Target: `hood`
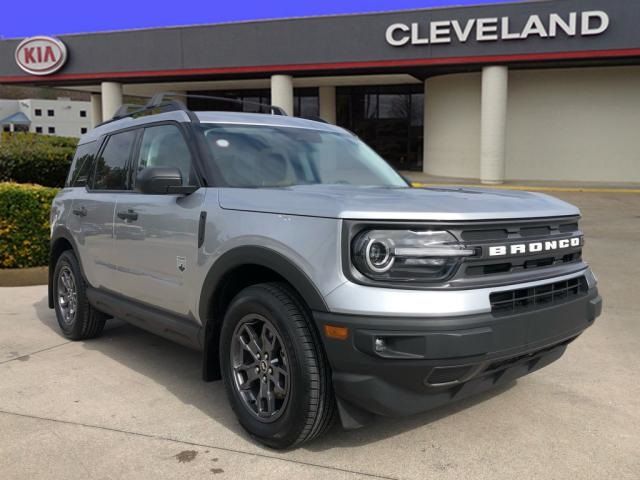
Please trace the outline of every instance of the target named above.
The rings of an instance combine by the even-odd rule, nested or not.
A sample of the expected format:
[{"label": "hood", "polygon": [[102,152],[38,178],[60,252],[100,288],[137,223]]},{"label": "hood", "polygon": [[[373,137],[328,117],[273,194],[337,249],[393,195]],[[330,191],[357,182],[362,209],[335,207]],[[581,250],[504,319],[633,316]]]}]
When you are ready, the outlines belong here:
[{"label": "hood", "polygon": [[283,188],[259,188],[255,189],[225,188],[220,190],[219,200],[222,208],[236,210],[331,218],[377,220],[417,220],[450,221],[512,219],[579,215],[579,210],[572,205],[547,195],[531,192],[498,190],[470,187],[415,188],[387,188],[334,185],[302,185]]}]

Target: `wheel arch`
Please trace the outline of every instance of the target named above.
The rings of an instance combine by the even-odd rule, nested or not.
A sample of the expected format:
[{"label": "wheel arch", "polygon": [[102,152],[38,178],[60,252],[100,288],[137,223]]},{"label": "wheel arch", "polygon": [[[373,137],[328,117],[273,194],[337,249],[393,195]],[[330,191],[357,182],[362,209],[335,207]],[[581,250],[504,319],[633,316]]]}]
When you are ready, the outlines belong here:
[{"label": "wheel arch", "polygon": [[269,248],[253,246],[243,246],[232,249],[221,256],[209,270],[202,287],[199,306],[199,315],[203,325],[201,341],[203,346],[203,380],[208,381],[221,379],[218,355],[219,335],[226,307],[239,291],[248,286],[269,281],[282,281],[288,284],[310,310],[327,312],[328,308],[322,295],[308,276],[302,269],[282,254]]}]

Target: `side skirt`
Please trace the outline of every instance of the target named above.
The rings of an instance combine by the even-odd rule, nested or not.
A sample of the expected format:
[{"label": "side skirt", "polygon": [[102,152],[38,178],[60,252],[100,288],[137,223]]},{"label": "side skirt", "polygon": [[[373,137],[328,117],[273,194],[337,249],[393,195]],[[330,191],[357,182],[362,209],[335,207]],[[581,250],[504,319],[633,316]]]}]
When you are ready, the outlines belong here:
[{"label": "side skirt", "polygon": [[99,310],[114,317],[118,318],[157,335],[196,350],[202,350],[200,339],[201,326],[189,318],[173,314],[123,297],[118,295],[88,286],[87,294],[90,304]]}]

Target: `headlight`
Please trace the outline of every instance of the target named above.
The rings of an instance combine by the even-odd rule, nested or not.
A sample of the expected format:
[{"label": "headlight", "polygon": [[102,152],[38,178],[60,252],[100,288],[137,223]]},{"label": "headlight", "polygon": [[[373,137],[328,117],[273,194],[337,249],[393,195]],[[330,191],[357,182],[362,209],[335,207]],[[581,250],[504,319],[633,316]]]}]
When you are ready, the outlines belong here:
[{"label": "headlight", "polygon": [[353,239],[351,251],[353,263],[360,273],[371,279],[381,281],[406,282],[432,282],[447,278],[463,257],[475,255],[475,250],[464,248],[452,234],[446,231],[376,230],[369,230],[361,233]]}]

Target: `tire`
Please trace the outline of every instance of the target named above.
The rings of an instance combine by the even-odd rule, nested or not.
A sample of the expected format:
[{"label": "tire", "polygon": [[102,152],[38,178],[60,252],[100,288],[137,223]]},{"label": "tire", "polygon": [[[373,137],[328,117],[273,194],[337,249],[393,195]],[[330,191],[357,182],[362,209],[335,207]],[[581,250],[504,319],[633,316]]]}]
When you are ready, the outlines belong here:
[{"label": "tire", "polygon": [[[226,312],[220,338],[220,363],[226,391],[232,407],[242,427],[255,439],[271,448],[280,449],[291,448],[315,438],[325,432],[334,421],[336,409],[329,368],[321,342],[305,305],[287,285],[282,283],[264,283],[245,288],[234,298]],[[263,350],[259,358],[254,354]]]},{"label": "tire", "polygon": [[86,283],[82,275],[77,258],[73,251],[69,250],[62,253],[56,264],[53,277],[53,286],[54,306],[58,323],[64,336],[71,340],[83,340],[97,337],[102,333],[107,317],[101,312],[92,307],[89,303],[86,293]]}]

